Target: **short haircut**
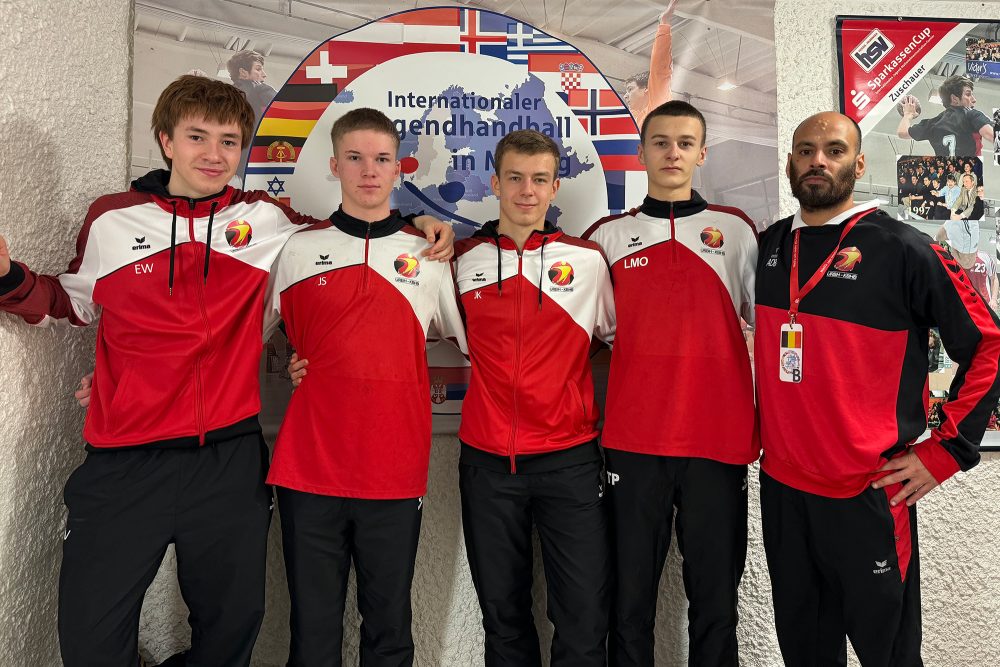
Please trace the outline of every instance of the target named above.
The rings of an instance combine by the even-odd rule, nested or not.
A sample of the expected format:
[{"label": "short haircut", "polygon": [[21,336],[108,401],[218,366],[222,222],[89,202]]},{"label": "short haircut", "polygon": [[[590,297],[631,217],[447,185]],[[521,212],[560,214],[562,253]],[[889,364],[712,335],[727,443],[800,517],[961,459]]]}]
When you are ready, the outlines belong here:
[{"label": "short haircut", "polygon": [[331,129],[331,138],[334,154],[336,155],[338,142],[348,133],[361,130],[370,130],[390,136],[393,140],[395,148],[394,152],[398,153],[400,142],[400,137],[392,121],[382,112],[372,108],[362,107],[350,111],[339,118],[333,125]]},{"label": "short haircut", "polygon": [[954,174],[949,174],[946,178],[946,182],[954,184],[958,184],[956,178]]},{"label": "short haircut", "polygon": [[648,125],[653,118],[662,116],[677,117],[689,117],[697,119],[701,123],[702,130],[701,145],[704,146],[707,138],[707,127],[705,119],[702,113],[692,105],[687,102],[679,100],[671,100],[657,107],[648,113],[642,124],[640,137],[643,144],[646,137]]},{"label": "short haircut", "polygon": [[965,75],[955,75],[945,79],[940,86],[938,90],[942,105],[947,109],[951,107],[951,95],[961,98],[966,87],[974,90],[974,84],[971,78]]},{"label": "short haircut", "polygon": [[556,177],[561,156],[560,149],[552,138],[536,130],[525,129],[513,131],[504,136],[497,144],[494,153],[494,161],[496,174],[500,176],[503,157],[509,151],[528,155],[549,154],[554,158],[554,165],[553,176]]},{"label": "short haircut", "polygon": [[640,88],[648,88],[648,84],[650,73],[649,71],[644,71],[628,77],[623,84],[627,87],[629,83],[635,83]]},{"label": "short haircut", "polygon": [[226,67],[233,82],[240,80],[239,73],[239,69],[244,69],[249,73],[252,69],[255,62],[260,63],[263,67],[264,56],[256,51],[250,50],[242,50],[233,55],[227,62]]},{"label": "short haircut", "polygon": [[152,113],[151,128],[164,160],[169,168],[172,162],[166,155],[160,141],[160,134],[164,133],[173,138],[174,129],[182,121],[188,118],[202,119],[221,124],[234,123],[240,128],[241,146],[244,150],[250,144],[255,126],[255,115],[243,92],[232,85],[221,81],[193,75],[182,75],[167,86],[160,95]]}]

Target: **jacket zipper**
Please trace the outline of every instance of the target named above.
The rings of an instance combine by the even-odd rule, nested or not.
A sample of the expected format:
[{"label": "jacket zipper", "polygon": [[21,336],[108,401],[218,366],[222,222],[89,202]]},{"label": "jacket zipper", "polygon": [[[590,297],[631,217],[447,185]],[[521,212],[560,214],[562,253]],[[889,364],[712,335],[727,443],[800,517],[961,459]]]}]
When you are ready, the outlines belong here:
[{"label": "jacket zipper", "polygon": [[523,261],[523,251],[518,249],[518,270],[515,291],[515,315],[514,319],[515,329],[515,349],[512,385],[513,416],[508,448],[512,475],[517,473],[515,444],[518,421],[517,382],[520,374],[521,348],[521,328],[522,310],[521,305]]},{"label": "jacket zipper", "polygon": [[[195,366],[195,385],[196,419],[200,446],[205,444],[206,436],[206,430],[204,414],[204,391],[201,372],[202,364],[202,354],[196,357]],[[206,307],[204,289],[204,281],[196,280],[196,294],[205,332],[206,345],[210,346],[212,336]],[[192,244],[195,240],[194,223],[194,214],[195,206],[193,200],[189,200],[189,236]],[[206,239],[207,244],[211,245],[211,239]]]},{"label": "jacket zipper", "polygon": [[367,293],[369,282],[369,255],[370,235],[371,225],[369,222],[366,227],[364,258],[364,266],[362,280],[362,293]]}]

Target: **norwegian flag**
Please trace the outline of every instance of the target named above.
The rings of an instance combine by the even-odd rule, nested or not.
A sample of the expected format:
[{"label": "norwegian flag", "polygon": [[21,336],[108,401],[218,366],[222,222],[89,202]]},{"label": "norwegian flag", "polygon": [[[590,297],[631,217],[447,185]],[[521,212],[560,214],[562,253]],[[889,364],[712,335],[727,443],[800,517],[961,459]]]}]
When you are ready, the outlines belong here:
[{"label": "norwegian flag", "polygon": [[574,89],[567,92],[567,103],[585,130],[592,136],[615,135],[633,135],[637,131],[634,120],[627,110],[623,107],[620,99],[612,89]]},{"label": "norwegian flag", "polygon": [[460,40],[463,52],[497,57],[506,60],[507,54],[507,33],[510,23],[510,19],[501,15],[490,12],[473,10],[467,10],[460,13]]}]

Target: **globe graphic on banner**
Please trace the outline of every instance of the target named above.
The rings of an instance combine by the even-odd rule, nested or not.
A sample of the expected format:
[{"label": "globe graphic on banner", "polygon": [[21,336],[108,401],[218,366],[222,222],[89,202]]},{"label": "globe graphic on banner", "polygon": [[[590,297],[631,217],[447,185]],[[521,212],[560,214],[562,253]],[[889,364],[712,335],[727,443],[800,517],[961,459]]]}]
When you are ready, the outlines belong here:
[{"label": "globe graphic on banner", "polygon": [[437,8],[415,10],[387,17],[325,41],[302,62],[276,96],[258,126],[245,175],[245,189],[262,189],[301,212],[325,219],[340,203],[340,182],[330,174],[330,129],[337,119],[352,108],[373,107],[391,118],[400,136],[401,175],[392,195],[392,206],[404,213],[424,213],[452,223],[461,238],[498,216],[498,204],[490,186],[496,142],[509,131],[533,128],[553,138],[561,149],[558,176],[562,186],[547,218],[572,234],[580,234],[601,217],[641,203],[646,176],[636,157],[638,138],[633,119],[597,68],[574,47],[509,17],[481,10]]}]

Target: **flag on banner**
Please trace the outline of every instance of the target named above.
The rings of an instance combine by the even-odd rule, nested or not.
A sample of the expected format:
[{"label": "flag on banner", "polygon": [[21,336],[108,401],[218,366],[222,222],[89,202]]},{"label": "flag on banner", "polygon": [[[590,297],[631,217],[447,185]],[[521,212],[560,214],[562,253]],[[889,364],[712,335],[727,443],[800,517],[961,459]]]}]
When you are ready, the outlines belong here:
[{"label": "flag on banner", "polygon": [[592,136],[633,134],[637,131],[634,120],[629,112],[623,107],[620,99],[612,89],[581,89],[568,90],[567,97],[567,103],[585,130]]},{"label": "flag on banner", "polygon": [[568,91],[578,89],[607,88],[608,84],[604,78],[588,58],[579,52],[554,54],[544,53],[528,53],[528,70],[560,92],[560,96],[565,100]]},{"label": "flag on banner", "polygon": [[529,54],[546,53],[579,53],[576,48],[544,33],[536,30],[530,26],[519,22],[508,25],[507,42],[507,60],[516,64],[527,64]]},{"label": "flag on banner", "polygon": [[460,13],[460,40],[463,52],[474,53],[507,59],[507,33],[510,19],[504,16],[490,12],[471,10]]}]

